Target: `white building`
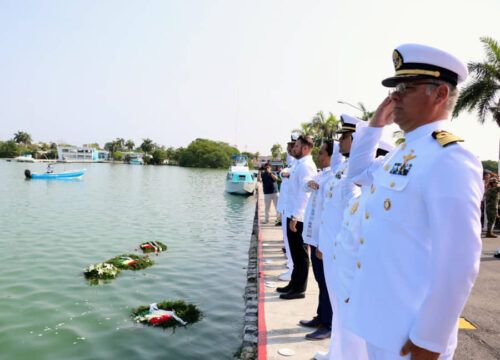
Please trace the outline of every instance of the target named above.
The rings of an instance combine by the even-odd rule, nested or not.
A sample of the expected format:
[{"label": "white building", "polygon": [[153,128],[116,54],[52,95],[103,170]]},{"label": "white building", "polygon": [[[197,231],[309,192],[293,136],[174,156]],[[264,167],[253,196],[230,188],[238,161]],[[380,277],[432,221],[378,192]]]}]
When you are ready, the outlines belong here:
[{"label": "white building", "polygon": [[94,162],[109,159],[109,152],[104,150],[99,150],[85,146],[81,147],[71,146],[58,146],[57,148],[59,161],[74,162]]}]

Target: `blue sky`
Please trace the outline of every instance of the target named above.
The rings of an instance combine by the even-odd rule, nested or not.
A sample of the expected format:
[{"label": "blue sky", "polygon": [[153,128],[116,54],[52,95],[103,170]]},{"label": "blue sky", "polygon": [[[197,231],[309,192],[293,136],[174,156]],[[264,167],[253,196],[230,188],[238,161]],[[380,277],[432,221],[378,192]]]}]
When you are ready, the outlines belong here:
[{"label": "blue sky", "polygon": [[[423,43],[447,49],[466,62],[483,60],[483,51],[478,37],[488,35],[500,40],[500,29],[496,17],[500,12],[500,1],[488,0],[460,4],[451,0],[407,2],[388,0],[376,1],[280,1],[198,0],[156,1],[0,0],[0,140],[10,139],[17,130],[28,131],[35,141],[53,141],[77,144],[96,142],[102,144],[117,137],[132,139],[138,144],[147,137],[165,146],[185,146],[198,137],[220,140],[238,145],[239,149],[267,153],[274,143],[285,144],[291,131],[319,111],[357,115],[357,111],[336,101],[343,100],[356,104],[359,100],[373,110],[388,92],[379,81],[393,73],[391,57],[393,47],[406,42]],[[498,158],[499,130],[491,121],[485,126],[478,126],[474,114],[465,114],[451,124],[454,132],[465,138],[471,150],[484,160]]]}]

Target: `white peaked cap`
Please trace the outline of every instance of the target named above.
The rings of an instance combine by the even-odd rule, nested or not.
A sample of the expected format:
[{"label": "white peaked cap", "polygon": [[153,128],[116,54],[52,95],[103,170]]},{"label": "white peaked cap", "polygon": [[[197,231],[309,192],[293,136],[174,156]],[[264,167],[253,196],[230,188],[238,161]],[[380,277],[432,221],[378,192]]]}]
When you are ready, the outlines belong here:
[{"label": "white peaked cap", "polygon": [[402,44],[393,51],[393,60],[395,71],[395,75],[382,81],[382,85],[389,87],[394,87],[399,83],[412,81],[422,79],[433,79],[445,81],[455,86],[463,82],[467,78],[468,74],[467,66],[461,61],[453,55],[445,51],[429,46],[417,44]]}]

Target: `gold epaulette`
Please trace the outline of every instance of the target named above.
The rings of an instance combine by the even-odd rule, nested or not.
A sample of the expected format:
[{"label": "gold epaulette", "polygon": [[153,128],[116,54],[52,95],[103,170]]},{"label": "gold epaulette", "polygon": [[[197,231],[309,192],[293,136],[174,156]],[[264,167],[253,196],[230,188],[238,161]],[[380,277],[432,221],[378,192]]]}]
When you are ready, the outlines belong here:
[{"label": "gold epaulette", "polygon": [[446,131],[440,130],[432,132],[432,137],[437,140],[439,144],[443,147],[459,142],[465,141],[461,138],[450,133]]}]

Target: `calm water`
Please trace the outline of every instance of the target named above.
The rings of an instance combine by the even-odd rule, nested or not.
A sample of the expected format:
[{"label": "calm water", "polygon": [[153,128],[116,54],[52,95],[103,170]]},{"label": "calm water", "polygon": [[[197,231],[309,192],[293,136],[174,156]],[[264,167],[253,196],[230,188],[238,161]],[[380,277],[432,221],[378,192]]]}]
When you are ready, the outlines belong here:
[{"label": "calm water", "polygon": [[[246,281],[247,254],[256,199],[223,194],[225,171],[187,169],[175,167],[149,167],[101,164],[84,164],[88,171],[82,181],[24,180],[24,168],[40,172],[46,165],[13,163],[0,160],[0,326],[0,359],[121,359],[230,359],[240,346],[244,311],[243,293]],[[140,242],[157,239],[168,245],[168,251],[155,258],[156,265],[140,272],[123,271],[110,285],[90,286],[82,277],[82,269],[92,263],[100,262],[116,255],[134,251]],[[178,328],[175,332],[145,327],[134,323],[129,316],[131,308],[165,299],[182,299],[197,304],[206,316],[202,321],[187,328]],[[55,165],[55,170],[81,168],[81,164]]]}]

